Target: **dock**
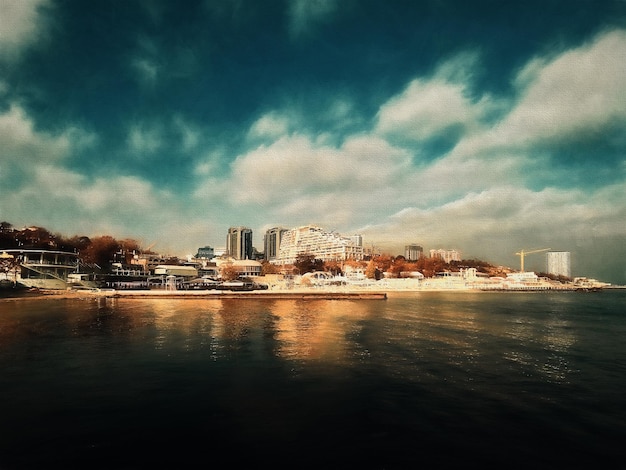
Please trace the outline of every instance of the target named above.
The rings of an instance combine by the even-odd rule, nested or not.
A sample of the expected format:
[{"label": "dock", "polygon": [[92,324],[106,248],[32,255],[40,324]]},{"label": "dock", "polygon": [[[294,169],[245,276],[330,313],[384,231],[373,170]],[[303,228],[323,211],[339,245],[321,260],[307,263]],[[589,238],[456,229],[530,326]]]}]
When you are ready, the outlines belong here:
[{"label": "dock", "polygon": [[245,291],[196,290],[190,291],[164,290],[84,290],[79,292],[95,297],[114,298],[155,299],[236,299],[291,300],[386,300],[387,296],[386,292],[348,291],[305,291],[301,290],[285,291],[269,291],[265,290]]}]

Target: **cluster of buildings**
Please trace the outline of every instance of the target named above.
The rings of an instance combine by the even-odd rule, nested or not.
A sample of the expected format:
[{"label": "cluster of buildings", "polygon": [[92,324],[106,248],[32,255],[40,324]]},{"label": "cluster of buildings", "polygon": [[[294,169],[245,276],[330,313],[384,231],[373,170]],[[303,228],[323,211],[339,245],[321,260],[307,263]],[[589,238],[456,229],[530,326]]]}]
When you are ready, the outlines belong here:
[{"label": "cluster of buildings", "polygon": [[[264,235],[263,251],[259,252],[253,245],[253,232],[249,227],[229,227],[224,250],[207,246],[199,248],[195,259],[210,259],[221,256],[239,260],[264,260],[277,265],[292,265],[300,254],[312,254],[315,258],[325,262],[332,261],[338,262],[347,260],[362,261],[373,253],[364,247],[362,235],[343,236],[335,231],[328,231],[314,225],[306,225],[294,228],[274,227],[267,230]],[[461,261],[461,254],[458,250],[450,249],[430,249],[430,258],[441,258],[446,262]],[[404,257],[408,261],[416,261],[425,256],[422,246],[415,244],[405,245]]]},{"label": "cluster of buildings", "polygon": [[224,249],[215,249],[209,246],[199,248],[195,259],[210,259],[214,257],[229,257],[235,260],[265,260],[273,264],[280,265],[293,264],[300,254],[310,254],[323,261],[330,261],[363,260],[366,254],[361,235],[346,237],[332,231],[327,231],[317,226],[308,225],[295,228],[276,227],[268,229],[264,236],[263,251],[259,252],[253,245],[253,233],[251,229],[243,226],[229,228],[226,238],[226,244]]},{"label": "cluster of buildings", "polygon": [[[123,253],[118,263],[114,261],[112,271],[106,275],[111,279],[143,279],[150,275],[157,279],[166,279],[169,275],[188,279],[197,278],[217,278],[226,266],[235,270],[241,278],[261,276],[262,270],[262,260],[281,267],[295,264],[299,256],[305,254],[325,262],[362,261],[369,259],[374,253],[364,247],[362,235],[343,236],[335,231],[328,231],[314,225],[307,225],[294,228],[274,227],[266,230],[263,239],[263,252],[258,251],[253,244],[253,233],[250,228],[241,226],[228,228],[225,247],[221,249],[205,246],[198,249],[195,256],[189,256],[187,261],[174,266],[168,258],[150,253],[135,254],[129,265],[123,265]],[[3,251],[0,260],[6,279],[11,273],[14,280],[19,277],[35,287],[53,282],[64,283],[70,274],[78,277],[79,261],[78,253],[42,250],[7,249]],[[571,259],[569,251],[550,251],[546,254],[546,273],[571,279]],[[454,249],[430,249],[429,258],[438,258],[447,263],[462,260],[461,253]],[[415,244],[405,245],[404,258],[408,261],[416,261],[425,257],[423,246]],[[467,271],[462,277],[460,273],[452,274],[444,280],[449,283],[455,281],[470,282]],[[518,279],[513,277],[507,281],[523,282],[528,286],[531,279]],[[471,282],[476,283],[477,274],[473,273]],[[516,274],[523,276],[533,274],[521,272]],[[461,276],[458,280],[455,275]]]},{"label": "cluster of buildings", "polygon": [[[266,261],[279,266],[294,264],[300,254],[309,254],[325,262],[333,261],[338,262],[350,260],[359,261],[366,260],[373,254],[371,249],[364,248],[362,235],[343,236],[335,231],[328,231],[314,225],[306,225],[294,228],[274,227],[266,230],[263,239],[263,251],[258,251],[253,245],[253,232],[250,228],[242,226],[228,228],[225,249],[215,249],[209,246],[199,248],[194,260],[211,260],[217,257],[228,258],[238,261]],[[548,251],[546,255],[546,274],[571,278],[571,259],[570,252],[562,251]],[[430,258],[438,258],[447,263],[462,261],[461,251],[454,249],[446,249],[438,248],[427,251]],[[417,244],[407,244],[404,250],[404,258],[408,261],[416,261],[425,257],[424,247]]]}]

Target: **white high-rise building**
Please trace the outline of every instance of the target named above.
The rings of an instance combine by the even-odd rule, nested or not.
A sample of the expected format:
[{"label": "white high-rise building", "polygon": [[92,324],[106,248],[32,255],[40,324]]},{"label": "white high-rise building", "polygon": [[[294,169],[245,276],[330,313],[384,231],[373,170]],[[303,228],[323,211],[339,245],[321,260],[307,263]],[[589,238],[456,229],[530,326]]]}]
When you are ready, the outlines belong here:
[{"label": "white high-rise building", "polygon": [[293,264],[299,255],[304,254],[312,254],[317,259],[325,261],[362,260],[364,256],[364,250],[362,244],[362,239],[353,237],[343,237],[336,233],[332,232],[328,232],[318,227],[309,225],[288,230],[283,235],[281,240],[278,258],[272,261],[277,264]]},{"label": "white high-rise building", "polygon": [[416,261],[423,257],[423,247],[419,245],[415,244],[405,245],[405,253],[404,255],[406,260],[411,261]]},{"label": "white high-rise building", "polygon": [[430,249],[430,258],[440,258],[446,262],[446,263],[450,263],[452,261],[461,261],[461,255],[459,251],[454,249]]},{"label": "white high-rise building", "polygon": [[571,257],[570,252],[560,251],[551,251],[546,254],[546,269],[547,273],[552,275],[559,276],[571,277]]}]

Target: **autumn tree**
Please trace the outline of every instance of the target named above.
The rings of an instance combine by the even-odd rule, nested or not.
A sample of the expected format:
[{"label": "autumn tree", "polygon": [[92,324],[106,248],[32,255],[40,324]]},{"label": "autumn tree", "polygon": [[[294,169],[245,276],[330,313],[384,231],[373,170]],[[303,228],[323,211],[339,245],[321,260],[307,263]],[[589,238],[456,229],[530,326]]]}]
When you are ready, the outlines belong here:
[{"label": "autumn tree", "polygon": [[82,251],[79,253],[84,263],[91,264],[95,264],[103,268],[109,267],[111,262],[114,258],[115,253],[120,250],[120,244],[117,240],[110,236],[101,236],[92,238],[90,244]]},{"label": "autumn tree", "polygon": [[266,260],[262,260],[264,261],[261,261],[261,275],[274,274],[280,273],[280,269],[275,265]]},{"label": "autumn tree", "polygon": [[[334,261],[327,261],[323,263],[323,270],[332,273],[334,276],[341,275],[343,271],[341,263],[337,261],[333,260]],[[353,263],[347,262],[345,263],[347,264],[351,264]]]},{"label": "autumn tree", "polygon": [[324,264],[322,260],[316,259],[314,254],[305,253],[297,255],[294,265],[298,270],[299,274],[305,274],[305,273],[323,270]]},{"label": "autumn tree", "polygon": [[365,274],[368,279],[372,279],[379,280],[381,275],[380,271],[373,260],[370,260],[367,265],[365,272]]},{"label": "autumn tree", "polygon": [[231,281],[239,279],[239,272],[236,267],[233,263],[227,263],[222,265],[220,269],[221,278],[225,281]]}]

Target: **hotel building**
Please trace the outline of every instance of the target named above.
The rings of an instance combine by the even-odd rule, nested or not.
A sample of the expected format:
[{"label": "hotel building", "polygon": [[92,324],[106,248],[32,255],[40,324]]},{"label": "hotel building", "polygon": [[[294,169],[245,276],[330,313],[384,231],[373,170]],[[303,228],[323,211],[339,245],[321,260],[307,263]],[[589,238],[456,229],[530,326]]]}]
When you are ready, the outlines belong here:
[{"label": "hotel building", "polygon": [[364,252],[360,236],[350,237],[343,237],[336,233],[332,232],[328,232],[316,226],[309,225],[288,230],[283,233],[280,245],[279,254],[277,258],[272,261],[276,264],[293,264],[299,255],[306,254],[310,254],[314,255],[316,259],[327,261],[362,260],[364,256]]},{"label": "hotel building", "polygon": [[252,241],[252,230],[246,227],[231,227],[228,231],[226,242],[226,251],[229,256],[235,259],[245,260],[246,259],[252,259],[253,250]]},{"label": "hotel building", "polygon": [[288,230],[287,228],[279,227],[275,227],[266,231],[264,238],[264,256],[266,260],[271,261],[276,260],[279,255],[281,241],[284,235]]}]

